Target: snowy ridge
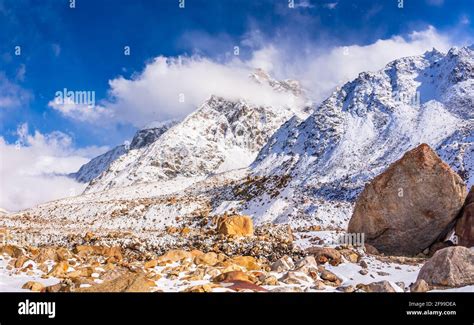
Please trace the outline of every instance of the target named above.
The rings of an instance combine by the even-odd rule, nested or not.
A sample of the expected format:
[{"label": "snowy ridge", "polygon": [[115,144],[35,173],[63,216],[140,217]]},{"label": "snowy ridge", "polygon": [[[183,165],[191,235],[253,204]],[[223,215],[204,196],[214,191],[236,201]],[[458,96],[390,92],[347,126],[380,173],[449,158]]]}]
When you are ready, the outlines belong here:
[{"label": "snowy ridge", "polygon": [[[421,56],[403,58],[389,63],[383,70],[373,73],[361,73],[358,78],[337,90],[315,110],[313,114],[303,121],[293,118],[283,125],[270,139],[252,166],[254,175],[291,175],[292,180],[284,192],[291,192],[293,200],[283,200],[281,195],[265,204],[278,204],[281,208],[269,218],[267,208],[259,212],[257,199],[243,205],[244,211],[256,213],[256,219],[287,221],[296,215],[305,216],[309,219],[331,219],[324,206],[339,206],[339,218],[329,221],[335,224],[350,217],[350,209],[340,209],[341,205],[350,206],[365,183],[381,172],[390,164],[402,156],[404,152],[424,142],[435,148],[443,160],[447,161],[463,178],[469,186],[473,185],[474,78],[474,55],[472,47],[452,48],[446,55],[434,50]],[[306,198],[306,204],[295,204],[299,198]]]},{"label": "snowy ridge", "polygon": [[[179,176],[190,177],[207,175],[245,167],[251,164],[260,150],[265,144],[270,136],[286,121],[294,115],[306,116],[308,108],[296,102],[293,106],[276,107],[268,106],[257,106],[242,100],[230,100],[216,96],[211,96],[194,112],[188,116],[184,120],[165,132],[152,143],[140,150],[131,150],[111,163],[106,172],[93,179],[86,190],[86,194],[112,188],[172,179]],[[283,81],[277,81],[272,79],[260,69],[249,78],[258,83],[268,83],[278,93],[286,93],[304,102],[303,92],[297,82],[289,80]]]},{"label": "snowy ridge", "polygon": [[142,129],[137,131],[130,144],[126,144],[120,145],[105,153],[93,159],[81,167],[78,172],[70,174],[71,177],[82,183],[87,183],[99,176],[110,167],[111,164],[118,159],[131,151],[138,150],[148,146],[152,143],[171,127],[178,123],[176,120],[171,120],[164,122],[157,122],[151,123]]}]

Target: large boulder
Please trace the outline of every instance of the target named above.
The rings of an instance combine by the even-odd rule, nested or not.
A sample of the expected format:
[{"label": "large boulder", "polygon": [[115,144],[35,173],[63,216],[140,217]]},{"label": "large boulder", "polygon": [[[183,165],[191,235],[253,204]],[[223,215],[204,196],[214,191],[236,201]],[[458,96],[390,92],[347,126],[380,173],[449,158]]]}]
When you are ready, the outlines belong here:
[{"label": "large boulder", "polygon": [[455,219],[463,205],[466,194],[466,188],[461,178],[445,163],[438,156],[427,144],[423,144],[408,152],[381,174],[373,179],[365,188],[358,198],[348,228],[348,233],[365,233],[365,241],[381,252],[392,255],[415,255],[421,252],[432,244],[451,221]]},{"label": "large boulder", "polygon": [[417,280],[424,280],[428,285],[437,286],[458,287],[474,284],[474,251],[470,249],[460,246],[450,247],[437,251],[423,266],[419,272]]},{"label": "large boulder", "polygon": [[218,219],[217,224],[217,232],[221,234],[227,235],[244,236],[249,236],[253,235],[253,223],[251,218],[247,216],[241,215],[236,215],[232,216],[223,216]]},{"label": "large boulder", "polygon": [[472,186],[466,199],[464,205],[463,209],[461,213],[461,217],[457,220],[455,228],[455,232],[458,237],[458,244],[462,246],[470,247],[474,247],[474,186]]},{"label": "large boulder", "polygon": [[79,292],[150,292],[152,287],[156,286],[153,280],[147,279],[144,274],[138,273],[129,272],[109,281],[108,281],[88,287],[79,288],[74,291]]}]

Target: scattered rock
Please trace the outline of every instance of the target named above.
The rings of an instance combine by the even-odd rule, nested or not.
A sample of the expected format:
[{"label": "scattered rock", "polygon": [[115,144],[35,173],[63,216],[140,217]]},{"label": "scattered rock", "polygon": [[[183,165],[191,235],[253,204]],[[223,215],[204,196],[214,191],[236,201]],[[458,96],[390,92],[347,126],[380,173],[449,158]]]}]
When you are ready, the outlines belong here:
[{"label": "scattered rock", "polygon": [[463,209],[461,213],[461,217],[456,221],[455,232],[458,237],[458,244],[462,246],[469,247],[474,247],[474,186],[472,186],[466,198]]},{"label": "scattered rock", "polygon": [[462,246],[458,246],[456,247],[449,247],[438,251],[424,264],[419,273],[417,280],[424,280],[428,284],[434,286],[461,287],[459,286],[474,285],[474,253],[472,250]]},{"label": "scattered rock", "polygon": [[379,255],[380,253],[375,247],[369,244],[365,243],[364,245],[364,249],[367,254],[374,255]]},{"label": "scattered rock", "polygon": [[279,281],[288,284],[306,284],[313,283],[313,279],[301,272],[289,271],[279,279]]},{"label": "scattered rock", "polygon": [[129,272],[125,274],[120,276],[115,279],[91,286],[92,287],[79,288],[74,291],[78,292],[149,292],[151,288],[155,285],[154,281],[147,279],[144,274]]},{"label": "scattered rock", "polygon": [[158,263],[159,262],[175,262],[180,261],[186,259],[190,259],[194,256],[190,252],[183,250],[170,250],[163,255],[157,258]]},{"label": "scattered rock", "polygon": [[217,276],[212,279],[213,282],[225,282],[244,281],[254,283],[256,282],[256,278],[253,276],[241,271],[232,271],[224,273],[223,273]]},{"label": "scattered rock", "polygon": [[40,292],[45,286],[42,284],[38,282],[34,281],[27,281],[22,287],[22,289],[25,289],[37,292]]},{"label": "scattered rock", "polygon": [[239,215],[232,216],[223,216],[218,219],[217,224],[217,232],[221,234],[228,235],[245,236],[249,236],[253,235],[253,224],[252,220],[249,216]]},{"label": "scattered rock", "polygon": [[219,261],[217,254],[213,252],[209,252],[204,254],[196,256],[194,259],[194,263],[198,265],[207,265],[212,266],[216,265]]},{"label": "scattered rock", "polygon": [[225,287],[227,288],[237,292],[242,291],[260,292],[264,292],[269,291],[264,288],[260,286],[253,283],[251,283],[247,281],[240,281],[236,280],[238,281],[233,281],[233,285]]},{"label": "scattered rock", "polygon": [[378,281],[380,282],[375,282],[368,284],[359,284],[355,287],[366,292],[396,292],[396,291],[392,286],[389,281]]},{"label": "scattered rock", "polygon": [[24,254],[23,250],[19,247],[15,245],[3,245],[5,246],[0,246],[0,254],[6,254],[14,258],[17,258]]},{"label": "scattered rock", "polygon": [[294,268],[296,266],[295,265],[291,257],[290,257],[286,255],[276,261],[271,265],[271,271],[277,272],[280,273],[288,271]]},{"label": "scattered rock", "polygon": [[422,279],[418,280],[410,286],[410,291],[413,292],[425,292],[430,290],[430,288],[426,281]]},{"label": "scattered rock", "polygon": [[408,152],[399,160],[394,163],[385,171],[370,182],[357,199],[352,217],[349,223],[348,232],[353,233],[364,233],[366,242],[374,246],[381,252],[393,255],[415,255],[421,252],[437,239],[439,235],[457,215],[462,207],[466,193],[466,188],[460,176],[438,157],[436,153],[425,143]]},{"label": "scattered rock", "polygon": [[318,264],[324,264],[328,262],[332,265],[335,266],[339,265],[341,262],[341,255],[336,249],[327,247],[312,247],[306,250],[307,253],[313,255],[316,260]]},{"label": "scattered rock", "polygon": [[236,256],[231,259],[232,262],[247,269],[248,270],[260,270],[261,268],[254,257],[250,256]]}]

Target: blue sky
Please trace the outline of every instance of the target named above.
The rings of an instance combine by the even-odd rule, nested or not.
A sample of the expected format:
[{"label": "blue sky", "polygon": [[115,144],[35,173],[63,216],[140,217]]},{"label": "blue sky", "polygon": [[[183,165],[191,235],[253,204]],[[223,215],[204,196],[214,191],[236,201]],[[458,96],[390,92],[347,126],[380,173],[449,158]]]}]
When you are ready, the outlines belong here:
[{"label": "blue sky", "polygon": [[[292,49],[286,56],[298,55],[298,47],[320,53],[339,46],[372,44],[378,40],[425,30],[430,26],[436,28],[437,33],[449,35],[451,42],[463,44],[472,36],[473,5],[471,0],[405,0],[403,9],[397,8],[398,0],[372,1],[315,0],[295,1],[296,8],[289,10],[287,0],[260,1],[230,0],[186,0],[184,9],[179,9],[178,0],[76,0],[76,9],[69,8],[69,0],[36,1],[0,0],[0,74],[3,85],[0,89],[6,94],[8,89],[19,97],[18,104],[0,108],[0,134],[9,144],[16,140],[18,126],[26,122],[31,130],[37,130],[44,134],[60,131],[70,136],[76,148],[94,145],[101,146],[113,146],[131,137],[138,126],[123,119],[99,124],[73,119],[48,106],[56,91],[64,89],[95,91],[97,101],[108,97],[109,81],[120,76],[129,79],[135,74],[139,74],[152,59],[158,56],[172,57],[197,54],[217,62],[225,62],[235,45],[240,46],[242,60],[249,60],[256,51],[269,43]],[[279,71],[279,77],[296,77],[289,71]],[[131,46],[131,56],[123,55],[124,46]],[[21,46],[21,56],[14,55],[15,46]],[[149,107],[158,111],[161,107]]]}]

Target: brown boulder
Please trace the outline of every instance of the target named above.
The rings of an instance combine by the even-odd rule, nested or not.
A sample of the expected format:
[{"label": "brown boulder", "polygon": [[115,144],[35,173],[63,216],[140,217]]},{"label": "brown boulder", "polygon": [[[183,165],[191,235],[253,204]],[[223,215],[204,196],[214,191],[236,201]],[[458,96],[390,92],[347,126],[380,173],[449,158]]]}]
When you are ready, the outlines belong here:
[{"label": "brown boulder", "polygon": [[249,236],[253,235],[253,223],[251,218],[248,216],[233,215],[235,216],[223,216],[218,219],[217,224],[217,232],[221,234],[227,235],[244,236]]},{"label": "brown boulder", "polygon": [[474,252],[467,248],[460,246],[450,247],[438,251],[424,264],[419,273],[417,280],[424,280],[428,285],[437,286],[459,287],[474,284]]},{"label": "brown boulder", "polygon": [[231,259],[231,263],[232,262],[247,269],[248,270],[260,270],[261,268],[260,266],[254,257],[250,256],[236,256]]},{"label": "brown boulder", "polygon": [[457,220],[455,228],[455,232],[458,237],[458,244],[462,246],[469,247],[474,247],[474,186],[472,186],[466,198],[463,209],[461,213],[461,217]]},{"label": "brown boulder", "polygon": [[313,255],[316,260],[318,264],[324,264],[328,262],[332,265],[335,266],[339,265],[341,262],[341,258],[342,256],[336,249],[328,247],[309,247],[306,252],[309,254]]},{"label": "brown boulder", "polygon": [[34,281],[27,281],[22,287],[22,289],[25,289],[30,290],[36,292],[38,292],[42,290],[45,286],[41,283]]},{"label": "brown boulder", "polygon": [[358,284],[356,287],[357,289],[362,290],[366,292],[396,292],[396,291],[392,286],[389,281],[384,280],[384,281],[375,282],[368,284]]},{"label": "brown boulder", "polygon": [[365,233],[365,242],[376,247],[380,252],[392,255],[416,255],[428,247],[436,240],[439,235],[458,214],[463,204],[466,193],[466,188],[461,178],[445,163],[438,156],[428,145],[423,144],[418,147],[409,151],[399,160],[394,163],[385,171],[370,182],[365,188],[358,198],[348,228],[348,233]]},{"label": "brown boulder", "polygon": [[91,286],[92,287],[79,288],[74,291],[78,292],[149,292],[151,288],[155,285],[154,281],[147,279],[145,275],[140,273],[135,273],[129,272],[116,278],[115,279]]},{"label": "brown boulder", "polygon": [[232,271],[224,273],[223,273],[217,276],[212,279],[213,282],[228,282],[243,281],[247,282],[254,283],[256,282],[256,278],[253,276],[244,272],[240,271]]}]

